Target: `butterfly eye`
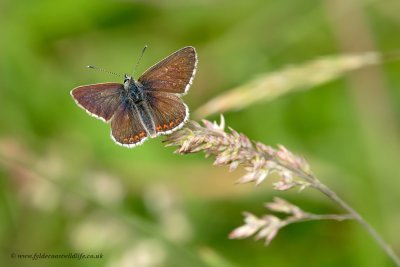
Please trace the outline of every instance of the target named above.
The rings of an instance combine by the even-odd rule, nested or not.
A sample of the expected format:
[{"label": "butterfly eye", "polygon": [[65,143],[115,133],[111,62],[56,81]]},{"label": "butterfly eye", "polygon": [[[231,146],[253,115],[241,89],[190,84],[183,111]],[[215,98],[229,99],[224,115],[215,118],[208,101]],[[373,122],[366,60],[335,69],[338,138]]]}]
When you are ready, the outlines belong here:
[{"label": "butterfly eye", "polygon": [[124,83],[131,80],[132,78],[129,76],[125,74],[124,77]]}]

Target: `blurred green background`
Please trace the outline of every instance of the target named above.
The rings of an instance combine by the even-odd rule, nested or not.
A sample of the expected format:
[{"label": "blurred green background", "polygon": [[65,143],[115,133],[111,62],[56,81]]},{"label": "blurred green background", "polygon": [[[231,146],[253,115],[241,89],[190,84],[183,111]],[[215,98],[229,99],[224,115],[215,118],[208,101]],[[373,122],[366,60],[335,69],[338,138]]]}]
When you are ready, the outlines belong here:
[{"label": "blurred green background", "polygon": [[[242,172],[212,166],[212,160],[199,155],[180,156],[162,144],[162,136],[134,149],[128,149],[115,145],[109,137],[109,125],[90,117],[74,103],[69,94],[71,89],[80,85],[109,81],[122,82],[118,77],[85,69],[90,64],[120,73],[130,74],[144,44],[149,47],[138,68],[137,74],[179,48],[189,45],[196,47],[199,59],[198,71],[190,91],[184,98],[192,111],[219,94],[262,75],[324,56],[370,51],[393,52],[400,48],[400,2],[393,0],[302,0],[261,0],[231,1],[192,0],[108,1],[87,0],[55,1],[50,0],[24,1],[1,0],[0,5],[0,222],[1,266],[144,266],[393,266],[389,259],[356,222],[325,221],[296,224],[284,229],[267,248],[262,241],[227,239],[229,232],[242,223],[242,210],[261,215],[266,212],[263,203],[279,195],[313,213],[338,213],[343,212],[322,195],[311,191],[278,193],[272,190],[269,179],[260,186],[234,184]],[[256,103],[241,110],[225,112],[226,124],[251,138],[272,146],[279,143],[306,157],[317,176],[350,203],[374,225],[396,251],[400,254],[400,168],[399,163],[400,61],[388,61],[379,66],[360,69],[338,79],[305,91],[287,94],[273,101]],[[103,253],[103,260],[23,260],[10,258],[13,252],[22,254],[39,253],[67,254],[71,252]],[[218,114],[207,119],[220,119]]]}]

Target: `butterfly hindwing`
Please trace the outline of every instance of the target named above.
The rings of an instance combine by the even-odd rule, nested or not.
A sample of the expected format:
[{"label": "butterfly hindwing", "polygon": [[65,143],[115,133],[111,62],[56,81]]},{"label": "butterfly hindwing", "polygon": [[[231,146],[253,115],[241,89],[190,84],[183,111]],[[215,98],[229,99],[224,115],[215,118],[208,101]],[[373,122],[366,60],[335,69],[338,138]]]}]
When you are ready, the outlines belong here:
[{"label": "butterfly hindwing", "polygon": [[192,47],[188,46],[177,51],[147,70],[138,80],[144,87],[144,90],[168,92],[173,93],[182,94],[187,92],[190,86],[196,70],[197,60],[196,50]]},{"label": "butterfly hindwing", "polygon": [[84,109],[91,115],[106,122],[110,120],[114,114],[120,103],[121,94],[124,89],[123,85],[118,83],[100,83],[102,84],[97,84],[82,86],[76,88],[71,91],[71,94],[77,104]]},{"label": "butterfly hindwing", "polygon": [[111,124],[111,136],[114,141],[118,144],[130,148],[142,144],[147,138],[147,133],[141,122],[139,115],[135,107],[127,103],[122,103],[116,111],[112,119]]},{"label": "butterfly hindwing", "polygon": [[189,114],[188,108],[178,96],[174,94],[162,92],[146,92],[145,94],[147,99],[150,111],[154,122],[155,128],[157,135],[162,134],[169,134],[175,130],[181,128],[188,118]]}]

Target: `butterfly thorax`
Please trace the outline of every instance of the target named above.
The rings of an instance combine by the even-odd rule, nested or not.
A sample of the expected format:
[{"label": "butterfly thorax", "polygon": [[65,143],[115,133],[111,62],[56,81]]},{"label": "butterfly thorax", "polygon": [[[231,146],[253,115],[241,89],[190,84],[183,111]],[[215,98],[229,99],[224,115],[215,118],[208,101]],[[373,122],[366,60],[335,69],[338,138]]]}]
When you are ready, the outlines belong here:
[{"label": "butterfly thorax", "polygon": [[133,103],[137,104],[143,101],[144,99],[143,89],[143,85],[137,81],[135,81],[132,77],[126,76],[124,83],[124,87],[126,94],[127,99],[129,99],[134,102]]}]

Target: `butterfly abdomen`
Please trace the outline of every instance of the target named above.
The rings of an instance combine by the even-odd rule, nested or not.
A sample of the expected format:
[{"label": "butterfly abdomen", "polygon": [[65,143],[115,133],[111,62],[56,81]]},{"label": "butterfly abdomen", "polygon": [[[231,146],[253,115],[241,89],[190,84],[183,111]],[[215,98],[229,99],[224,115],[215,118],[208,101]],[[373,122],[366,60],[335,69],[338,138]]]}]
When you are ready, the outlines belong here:
[{"label": "butterfly abdomen", "polygon": [[156,137],[156,133],[155,124],[151,114],[151,112],[148,105],[145,101],[143,101],[134,105],[140,117],[141,121],[141,122],[146,130],[150,137]]}]

